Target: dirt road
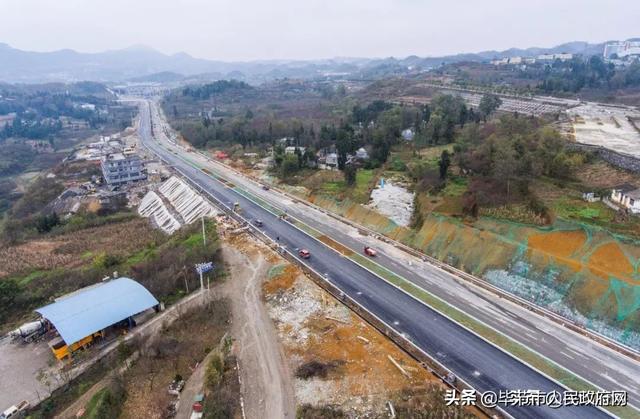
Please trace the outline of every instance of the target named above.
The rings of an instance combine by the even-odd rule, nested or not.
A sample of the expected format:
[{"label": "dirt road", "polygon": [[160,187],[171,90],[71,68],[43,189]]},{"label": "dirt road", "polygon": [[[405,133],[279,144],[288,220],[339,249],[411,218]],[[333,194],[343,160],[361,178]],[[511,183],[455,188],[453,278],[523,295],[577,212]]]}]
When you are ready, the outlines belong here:
[{"label": "dirt road", "polygon": [[225,292],[232,301],[233,313],[233,335],[237,339],[235,345],[240,366],[240,373],[246,418],[271,418],[278,419],[295,417],[295,399],[290,370],[276,332],[261,297],[261,286],[270,265],[260,253],[254,253],[249,257],[228,245],[223,250],[223,257],[230,267],[232,280],[225,284]]},{"label": "dirt road", "polygon": [[180,395],[180,400],[176,416],[177,419],[188,419],[191,415],[193,402],[196,395],[203,392],[205,372],[206,372],[206,366],[211,358],[213,351],[208,354],[193,372],[192,374],[186,382],[184,387]]},{"label": "dirt road", "polygon": [[[202,304],[205,300],[201,296],[201,292],[197,291],[186,297],[168,309],[137,328],[127,335],[124,341],[128,341],[136,337],[148,338],[158,333],[160,329],[170,324],[180,316],[180,312],[188,308]],[[94,385],[85,393],[76,400],[62,412],[56,415],[56,419],[60,419],[75,418],[77,413],[84,408],[91,398],[96,393],[106,386],[116,373],[122,373],[126,370],[126,366],[122,366],[117,370],[112,371],[105,377]],[[90,361],[85,362],[81,367],[83,372],[92,363],[103,357],[109,352],[115,349],[120,343],[119,339],[108,345]],[[134,354],[131,359],[135,359],[138,354]],[[80,371],[75,375],[80,375]]]}]

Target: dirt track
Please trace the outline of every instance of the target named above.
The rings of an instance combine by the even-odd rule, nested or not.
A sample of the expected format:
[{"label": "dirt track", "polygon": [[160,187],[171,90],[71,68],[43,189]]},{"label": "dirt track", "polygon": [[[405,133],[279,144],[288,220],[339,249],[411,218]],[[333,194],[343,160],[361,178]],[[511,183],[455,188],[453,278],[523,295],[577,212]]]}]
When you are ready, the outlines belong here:
[{"label": "dirt track", "polygon": [[261,287],[270,265],[260,253],[254,253],[249,257],[228,245],[223,250],[223,257],[230,267],[232,280],[225,284],[225,292],[232,301],[233,313],[233,335],[237,339],[234,346],[239,361],[245,412],[247,418],[294,418],[296,405],[290,370],[276,332],[261,297]]}]

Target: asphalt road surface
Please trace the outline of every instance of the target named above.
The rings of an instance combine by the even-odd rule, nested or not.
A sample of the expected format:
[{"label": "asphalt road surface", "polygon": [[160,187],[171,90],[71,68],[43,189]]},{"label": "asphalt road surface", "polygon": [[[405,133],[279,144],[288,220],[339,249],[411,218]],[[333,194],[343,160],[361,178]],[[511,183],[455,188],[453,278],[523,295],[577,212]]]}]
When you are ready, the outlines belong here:
[{"label": "asphalt road surface", "polygon": [[[507,390],[539,390],[545,392],[557,391],[562,393],[565,388],[495,347],[346,258],[251,201],[159,145],[153,138],[151,129],[149,105],[146,101],[141,107],[139,134],[144,145],[182,173],[222,204],[230,207],[236,202],[240,203],[245,219],[261,219],[264,223],[262,231],[272,239],[279,238],[280,244],[295,252],[302,247],[311,251],[311,259],[301,261],[321,274],[353,300],[397,331],[402,333],[418,347],[445,366],[479,392]],[[594,407],[580,406],[563,407],[556,409],[540,406],[529,407],[511,406],[503,409],[516,418],[589,418],[610,417],[607,413]]]}]

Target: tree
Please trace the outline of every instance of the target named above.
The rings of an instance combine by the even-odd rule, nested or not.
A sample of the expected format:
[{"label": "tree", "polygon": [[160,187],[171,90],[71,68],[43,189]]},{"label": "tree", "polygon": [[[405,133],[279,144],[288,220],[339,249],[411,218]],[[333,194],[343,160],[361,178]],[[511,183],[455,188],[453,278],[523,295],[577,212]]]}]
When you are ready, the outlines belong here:
[{"label": "tree", "polygon": [[518,172],[518,162],[516,159],[516,153],[511,143],[507,140],[498,142],[496,145],[493,157],[493,174],[496,180],[502,182],[506,182],[507,192],[507,200],[509,200],[510,194],[510,183],[516,176]]},{"label": "tree", "polygon": [[286,154],[283,159],[280,168],[281,178],[285,179],[291,176],[297,172],[299,168],[299,161],[297,156],[293,154]]},{"label": "tree", "polygon": [[20,287],[17,282],[13,279],[8,278],[0,281],[0,319],[2,319],[4,313],[9,312],[8,308],[12,306],[15,300],[19,295],[21,291]]},{"label": "tree", "polygon": [[55,212],[50,215],[43,215],[39,217],[36,221],[36,228],[39,233],[46,233],[50,231],[54,227],[60,223],[59,216]]},{"label": "tree", "polygon": [[209,389],[214,389],[218,384],[221,380],[224,372],[224,360],[222,354],[216,351],[211,357],[205,371],[205,382]]},{"label": "tree", "polygon": [[478,108],[483,118],[484,122],[486,122],[487,118],[494,112],[499,108],[503,101],[497,95],[491,94],[485,94],[481,99],[480,103]]},{"label": "tree", "polygon": [[448,151],[447,150],[443,150],[439,161],[439,168],[440,178],[441,180],[445,180],[447,175],[447,172],[451,162],[450,156]]},{"label": "tree", "polygon": [[347,157],[348,153],[354,152],[356,148],[356,144],[353,138],[353,130],[351,126],[345,124],[338,129],[336,137],[336,147],[338,158],[338,167],[340,170],[344,170],[347,161]]},{"label": "tree", "polygon": [[429,121],[426,127],[426,134],[427,140],[430,144],[435,145],[439,143],[442,136],[443,127],[444,123],[440,114],[435,114],[431,116]]},{"label": "tree", "polygon": [[347,164],[344,168],[343,172],[346,184],[349,186],[353,186],[356,182],[357,169],[355,165],[351,164]]}]

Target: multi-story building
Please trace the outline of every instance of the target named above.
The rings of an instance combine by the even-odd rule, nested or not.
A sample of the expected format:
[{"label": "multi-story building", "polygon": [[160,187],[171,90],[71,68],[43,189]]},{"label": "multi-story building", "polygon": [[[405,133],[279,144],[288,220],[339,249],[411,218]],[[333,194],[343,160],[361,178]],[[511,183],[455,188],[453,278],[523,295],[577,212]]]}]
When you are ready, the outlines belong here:
[{"label": "multi-story building", "polygon": [[114,153],[103,157],[101,164],[103,175],[107,184],[114,185],[146,179],[146,170],[142,161],[137,155],[133,154],[124,155],[123,153]]},{"label": "multi-story building", "polygon": [[631,56],[640,56],[640,41],[624,41],[622,42],[611,42],[606,44],[604,50],[603,54],[605,58],[611,58],[615,54],[618,58],[622,59]]}]

